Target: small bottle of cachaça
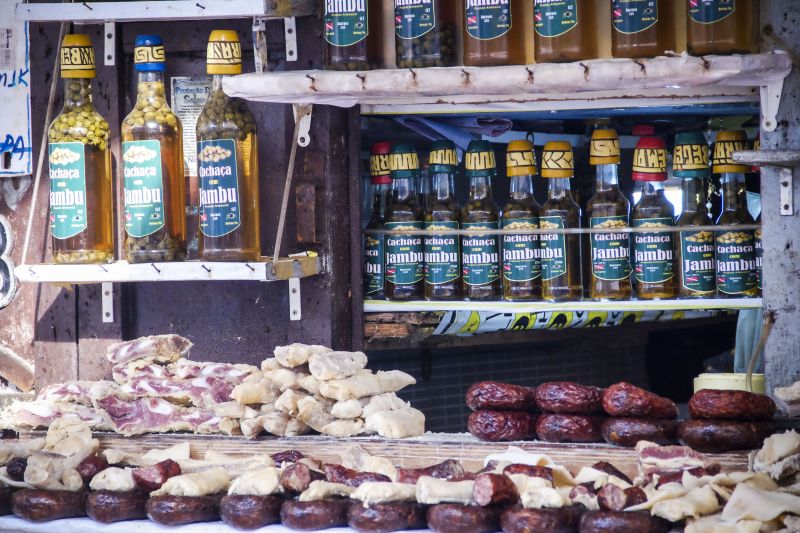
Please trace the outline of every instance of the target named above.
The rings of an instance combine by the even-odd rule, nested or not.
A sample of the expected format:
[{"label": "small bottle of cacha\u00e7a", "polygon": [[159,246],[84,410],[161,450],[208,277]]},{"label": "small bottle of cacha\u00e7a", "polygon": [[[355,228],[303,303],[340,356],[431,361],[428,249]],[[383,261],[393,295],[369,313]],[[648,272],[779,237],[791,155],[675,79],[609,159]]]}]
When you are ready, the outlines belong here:
[{"label": "small bottle of cacha\u00e7a", "polygon": [[[389,164],[390,142],[377,142],[373,144],[370,160],[372,207],[370,217],[366,229],[384,230],[384,219],[390,192],[391,180]],[[364,242],[364,262],[363,271],[365,299],[384,299],[384,251],[385,235],[366,235]]]}]

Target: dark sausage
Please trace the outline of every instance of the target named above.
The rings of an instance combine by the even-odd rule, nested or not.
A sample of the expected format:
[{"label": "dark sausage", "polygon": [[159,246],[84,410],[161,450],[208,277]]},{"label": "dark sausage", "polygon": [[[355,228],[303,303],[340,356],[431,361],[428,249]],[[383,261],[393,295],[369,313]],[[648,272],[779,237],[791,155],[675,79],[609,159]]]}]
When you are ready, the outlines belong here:
[{"label": "dark sausage", "polygon": [[633,484],[633,481],[625,474],[611,464],[605,461],[600,461],[590,466],[594,469],[616,477],[630,484]]},{"label": "dark sausage", "polygon": [[631,417],[654,418],[673,419],[677,418],[677,407],[672,401],[628,383],[620,382],[605,390],[602,400],[603,408],[611,417]]},{"label": "dark sausage", "polygon": [[675,420],[661,419],[623,418],[609,418],[604,420],[601,429],[604,440],[611,444],[624,447],[635,447],[640,440],[652,442],[662,445],[676,443],[676,436],[677,424]]},{"label": "dark sausage", "polygon": [[24,474],[27,467],[27,458],[13,458],[6,466],[6,472],[9,478],[15,481],[22,482],[24,481]]},{"label": "dark sausage", "polygon": [[626,496],[623,489],[613,484],[606,484],[597,492],[597,502],[600,510],[613,511],[623,511],[626,507]]},{"label": "dark sausage", "polygon": [[280,466],[285,463],[295,463],[301,459],[305,457],[300,451],[294,450],[285,450],[287,451],[278,452],[271,455],[271,457],[276,465]]},{"label": "dark sausage", "polygon": [[160,488],[169,478],[177,476],[181,474],[181,469],[179,464],[173,460],[167,459],[154,465],[136,468],[132,472],[133,480],[139,488],[148,494]]},{"label": "dark sausage", "polygon": [[468,407],[474,411],[487,410],[516,411],[528,411],[533,413],[536,409],[535,388],[492,381],[484,381],[471,385],[466,394],[466,402]]},{"label": "dark sausage", "polygon": [[647,496],[643,489],[635,486],[625,489],[626,500],[625,509],[647,502]]},{"label": "dark sausage", "polygon": [[146,505],[148,519],[163,525],[179,525],[192,523],[217,521],[220,517],[219,508],[222,494],[196,497],[192,496],[169,496],[169,495],[150,497]]},{"label": "dark sausage", "polygon": [[538,408],[544,412],[563,414],[588,415],[594,414],[602,411],[602,398],[603,390],[597,387],[587,386],[572,382],[563,381],[559,382],[550,382],[539,385],[536,390],[536,400]]},{"label": "dark sausage", "polygon": [[[658,480],[656,484],[656,488],[660,488],[663,485],[673,482],[682,483],[683,471],[672,471],[668,472],[658,473]],[[713,476],[719,473],[720,469],[720,465],[714,465],[708,468],[697,467],[687,470],[688,473],[695,477]],[[651,474],[648,481],[652,480],[652,474]]]},{"label": "dark sausage", "polygon": [[489,506],[503,506],[515,504],[519,501],[519,496],[515,485],[509,478],[501,474],[483,473],[476,476],[473,487],[473,498],[477,504],[484,507]]},{"label": "dark sausage", "polygon": [[425,476],[449,480],[460,477],[464,475],[464,469],[460,462],[452,459],[448,459],[441,463],[423,468],[397,468],[397,483],[415,484],[420,477]]},{"label": "dark sausage", "polygon": [[751,420],[770,420],[776,412],[776,406],[774,402],[769,396],[736,390],[720,390],[704,389],[695,393],[690,400],[688,405],[691,418],[714,419]]},{"label": "dark sausage", "polygon": [[94,454],[88,456],[79,463],[76,469],[81,476],[83,480],[87,485],[93,478],[96,474],[108,468],[109,464],[104,456],[98,454]]},{"label": "dark sausage", "polygon": [[352,487],[357,487],[366,482],[389,482],[392,480],[387,476],[382,474],[369,472],[358,472],[340,465],[332,464],[326,464],[324,467],[327,481],[346,485]]},{"label": "dark sausage", "polygon": [[325,500],[301,502],[294,500],[287,500],[282,504],[280,514],[282,524],[289,528],[299,530],[316,530],[346,526],[348,509],[350,505],[350,500],[343,499],[341,500]]},{"label": "dark sausage", "polygon": [[501,528],[504,533],[572,533],[577,531],[579,520],[585,509],[582,505],[574,505],[558,509],[544,508],[540,509],[526,508],[516,506],[506,510],[501,517]]},{"label": "dark sausage", "polygon": [[657,517],[651,517],[648,512],[587,511],[582,516],[579,523],[579,533],[667,533],[670,528],[670,522]]},{"label": "dark sausage", "polygon": [[542,466],[519,464],[514,463],[509,465],[504,468],[503,473],[504,475],[508,476],[516,474],[520,474],[532,477],[537,477],[545,479],[553,483],[553,472],[551,468]]},{"label": "dark sausage", "polygon": [[260,496],[254,495],[227,495],[222,498],[220,505],[220,515],[223,522],[232,527],[239,529],[249,530],[280,522],[280,511],[283,501],[282,497],[275,495]]},{"label": "dark sausage", "polygon": [[78,492],[32,489],[22,489],[14,493],[11,498],[11,505],[13,514],[24,519],[35,522],[40,522],[66,518],[85,516],[85,504],[86,494],[83,490]]},{"label": "dark sausage", "polygon": [[470,433],[479,439],[492,442],[505,441],[532,440],[536,437],[535,428],[536,416],[522,412],[479,411],[471,414],[468,420],[468,429]]},{"label": "dark sausage", "polygon": [[488,533],[498,531],[501,509],[494,507],[483,507],[471,505],[453,504],[438,504],[429,508],[427,514],[428,527],[436,533]]},{"label": "dark sausage", "polygon": [[539,415],[536,425],[536,433],[541,440],[548,442],[571,442],[586,443],[602,441],[602,436],[600,431],[601,419],[593,416],[548,414]]},{"label": "dark sausage", "polygon": [[9,487],[0,486],[0,516],[3,516],[12,514],[11,503],[11,498],[16,489]]},{"label": "dark sausage", "polygon": [[86,499],[86,512],[89,517],[97,522],[108,523],[131,520],[143,519],[147,518],[146,508],[147,494],[140,490],[136,489],[131,491],[113,491],[103,490],[91,492]]},{"label": "dark sausage", "polygon": [[321,480],[325,479],[325,474],[314,470],[302,463],[295,463],[284,469],[280,476],[280,484],[287,493],[297,495],[305,491],[312,481]]},{"label": "dark sausage", "polygon": [[695,450],[707,453],[717,453],[735,450],[745,450],[758,448],[762,445],[765,438],[770,435],[774,426],[768,422],[742,422],[727,420],[711,420],[698,419],[679,422],[678,435],[681,442]]},{"label": "dark sausage", "polygon": [[414,503],[378,503],[365,508],[361,502],[355,502],[349,505],[347,517],[349,526],[357,531],[364,533],[386,533],[394,531],[413,529],[425,529],[427,526],[425,506]]}]

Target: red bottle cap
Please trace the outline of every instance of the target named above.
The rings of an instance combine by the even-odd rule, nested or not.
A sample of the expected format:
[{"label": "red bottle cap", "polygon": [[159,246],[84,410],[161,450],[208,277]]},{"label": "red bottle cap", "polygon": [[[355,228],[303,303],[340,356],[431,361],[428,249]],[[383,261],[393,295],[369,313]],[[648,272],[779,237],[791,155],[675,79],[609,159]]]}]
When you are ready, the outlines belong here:
[{"label": "red bottle cap", "polygon": [[667,181],[666,161],[667,159],[666,144],[664,138],[649,136],[640,138],[636,146],[634,153],[633,168],[632,177],[634,181]]}]

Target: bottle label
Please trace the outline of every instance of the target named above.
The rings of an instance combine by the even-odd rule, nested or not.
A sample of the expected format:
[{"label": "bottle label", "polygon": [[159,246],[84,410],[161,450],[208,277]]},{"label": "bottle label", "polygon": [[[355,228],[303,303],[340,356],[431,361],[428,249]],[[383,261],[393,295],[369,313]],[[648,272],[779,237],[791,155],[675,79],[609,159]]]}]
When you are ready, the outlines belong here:
[{"label": "bottle label", "polygon": [[740,232],[717,232],[716,239],[717,283],[718,290],[722,293],[732,295],[741,294],[752,290],[757,286],[754,235],[752,231],[744,231]]},{"label": "bottle label", "polygon": [[159,140],[143,140],[122,142],[124,179],[124,211],[126,232],[133,237],[143,237],[159,231],[165,224],[165,214],[164,210],[161,153],[161,146]]},{"label": "bottle label", "polygon": [[[566,240],[564,234],[552,234],[540,234],[542,280],[546,281],[554,279],[567,273]],[[564,228],[563,218],[559,216],[546,216],[540,218],[539,223],[541,229],[555,229]]]},{"label": "bottle label", "polygon": [[535,31],[539,36],[551,38],[565,34],[577,26],[579,21],[577,5],[576,0],[535,0],[534,5],[534,23]]},{"label": "bottle label", "polygon": [[733,14],[736,8],[736,0],[688,0],[688,10],[690,18],[695,22],[702,24],[710,24],[718,22]]},{"label": "bottle label", "polygon": [[402,39],[414,39],[422,36],[432,30],[436,24],[435,12],[433,0],[395,0],[395,17],[396,35]]},{"label": "bottle label", "polygon": [[712,293],[716,290],[715,279],[716,269],[714,243],[714,236],[712,232],[706,231],[696,231],[694,232],[680,232],[680,239],[682,266],[682,287],[690,291],[698,293]]},{"label": "bottle label", "polygon": [[510,0],[466,0],[465,22],[467,31],[471,37],[480,40],[489,40],[498,38],[506,34],[512,28],[512,18]]},{"label": "bottle label", "polygon": [[199,141],[197,150],[200,204],[200,228],[203,234],[209,237],[219,237],[235,231],[240,225],[241,221],[237,160],[237,151],[235,141],[231,139],[220,139],[208,141]]},{"label": "bottle label", "polygon": [[[487,285],[499,279],[499,251],[497,235],[476,235],[474,236],[463,236],[462,241],[462,270],[464,282],[468,285],[473,286]],[[463,229],[498,229],[498,222],[472,222],[463,224]]]},{"label": "bottle label", "polygon": [[[628,278],[631,272],[630,259],[630,239],[628,233],[611,232],[591,234],[592,275],[598,279],[607,280],[622,280]],[[589,225],[593,228],[604,228],[615,229],[628,227],[628,217],[624,215],[605,217],[592,217]]]},{"label": "bottle label", "polygon": [[[502,235],[503,249],[503,279],[514,282],[521,282],[530,281],[541,277],[541,251],[538,234],[524,234],[520,235]],[[503,219],[501,223],[501,229],[539,229],[539,217],[528,217],[526,218]]]},{"label": "bottle label", "polygon": [[[387,235],[385,243],[385,272],[386,280],[396,285],[414,285],[423,279],[423,271],[424,261],[422,237],[417,235]],[[423,228],[423,221],[404,221],[402,222],[385,222],[385,230],[418,230]]]},{"label": "bottle label", "polygon": [[[647,284],[662,283],[674,277],[674,257],[673,234],[669,232],[634,233],[634,268],[636,280],[640,283]],[[669,217],[661,218],[633,219],[632,227],[656,228],[671,227],[675,224],[673,219]]]},{"label": "bottle label", "polygon": [[755,236],[754,242],[756,267],[757,282],[757,286],[760,292],[762,290],[763,268],[763,258],[762,235],[762,229],[757,229],[754,234]]},{"label": "bottle label", "polygon": [[87,216],[86,193],[85,146],[82,142],[49,143],[50,210],[50,228],[52,236],[56,239],[66,239],[79,234],[88,227]]},{"label": "bottle label", "polygon": [[367,235],[365,239],[364,266],[364,290],[365,296],[374,296],[383,292],[384,284],[384,235]]},{"label": "bottle label", "polygon": [[648,29],[655,25],[658,21],[658,0],[612,0],[612,20],[615,30],[621,33],[630,34],[638,33]]},{"label": "bottle label", "polygon": [[324,7],[325,11],[324,18],[324,33],[325,39],[330,45],[340,47],[351,46],[365,40],[369,32],[368,23],[367,0],[324,0]]},{"label": "bottle label", "polygon": [[[454,235],[437,235],[435,236],[425,236],[424,240],[425,276],[425,283],[435,285],[453,282],[459,278],[459,252],[458,237]],[[459,223],[455,221],[430,221],[425,223],[425,230],[444,230],[459,229]]]}]

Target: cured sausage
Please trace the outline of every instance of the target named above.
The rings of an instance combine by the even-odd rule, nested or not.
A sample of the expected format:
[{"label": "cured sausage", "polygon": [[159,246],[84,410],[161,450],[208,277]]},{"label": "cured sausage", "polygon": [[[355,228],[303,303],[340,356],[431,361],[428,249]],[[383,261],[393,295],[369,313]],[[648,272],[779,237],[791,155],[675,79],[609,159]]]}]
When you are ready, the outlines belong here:
[{"label": "cured sausage", "polygon": [[567,381],[551,382],[542,384],[537,387],[535,396],[538,408],[544,412],[563,414],[588,415],[594,414],[602,411],[602,398],[603,390],[597,387],[583,385]]},{"label": "cured sausage", "polygon": [[603,408],[607,414],[613,417],[632,417],[673,419],[677,418],[677,408],[674,402],[626,382],[621,382],[611,386],[604,391],[602,401]]},{"label": "cured sausage", "polygon": [[[656,488],[659,488],[663,485],[673,482],[681,483],[682,481],[684,471],[675,471],[658,473],[658,480],[656,484]],[[715,465],[709,468],[699,467],[692,468],[686,471],[692,476],[697,477],[712,476],[718,474],[720,470],[720,465]],[[650,474],[649,479],[645,478],[648,483],[653,478]]]},{"label": "cured sausage", "polygon": [[450,480],[464,476],[464,468],[460,462],[452,459],[448,459],[441,463],[423,468],[397,468],[397,482],[401,483],[414,484],[420,477],[425,476]]},{"label": "cured sausage", "polygon": [[515,484],[506,475],[489,473],[483,473],[476,476],[473,488],[473,498],[477,504],[484,507],[489,506],[503,506],[515,504],[519,501],[519,496]]},{"label": "cured sausage", "polygon": [[216,521],[220,519],[219,510],[222,494],[204,496],[173,496],[167,495],[150,497],[146,505],[148,519],[163,525],[179,525],[192,523]]},{"label": "cured sausage", "polygon": [[534,412],[536,408],[535,388],[492,381],[484,381],[473,384],[466,393],[466,405],[474,411],[487,410],[516,411],[525,411]]},{"label": "cured sausage", "polygon": [[523,412],[509,412],[485,410],[472,413],[468,420],[468,429],[470,433],[481,440],[494,442],[503,441],[532,440],[536,437],[535,425],[536,416]]},{"label": "cured sausage", "polygon": [[268,525],[278,523],[280,519],[280,512],[283,501],[282,497],[275,495],[260,496],[256,495],[227,495],[222,498],[220,505],[220,517],[225,524],[235,528],[247,530],[256,529]]},{"label": "cured sausage", "polygon": [[366,482],[389,482],[392,480],[387,476],[382,474],[369,472],[358,472],[340,465],[332,464],[326,464],[324,468],[327,481],[346,485],[352,487],[357,487]]},{"label": "cured sausage", "polygon": [[313,481],[325,479],[325,474],[321,472],[312,469],[308,466],[302,463],[294,463],[283,470],[280,476],[280,484],[287,493],[296,495],[304,492]]},{"label": "cured sausage", "polygon": [[675,420],[663,419],[621,418],[609,418],[602,421],[601,432],[604,440],[610,444],[625,447],[635,447],[638,442],[643,440],[663,445],[676,443],[677,422]]},{"label": "cured sausage", "polygon": [[147,494],[137,489],[130,491],[114,491],[102,490],[89,493],[86,500],[86,512],[89,517],[97,522],[106,523],[147,518],[146,506]]},{"label": "cured sausage", "polygon": [[132,472],[133,480],[139,488],[148,494],[158,489],[170,478],[181,474],[181,469],[179,464],[171,459],[167,459],[154,465],[136,468]]},{"label": "cured sausage", "polygon": [[32,489],[22,489],[14,493],[11,497],[11,505],[13,514],[24,519],[35,522],[40,522],[66,518],[85,516],[85,504],[86,494],[83,490],[78,492]]},{"label": "cured sausage", "polygon": [[626,501],[625,508],[633,507],[647,502],[647,495],[642,488],[636,486],[625,489]]},{"label": "cured sausage", "polygon": [[551,468],[543,466],[520,464],[515,463],[509,465],[504,468],[503,473],[504,475],[508,476],[516,474],[520,474],[532,477],[537,477],[545,479],[553,483],[553,472]]},{"label": "cured sausage", "polygon": [[277,466],[279,466],[285,463],[295,463],[301,459],[305,457],[300,451],[294,450],[287,450],[270,455],[272,459]]},{"label": "cured sausage", "polygon": [[393,531],[413,529],[425,529],[427,526],[425,506],[414,503],[378,503],[365,507],[359,502],[353,502],[348,509],[347,522],[350,527],[362,533],[387,533]]},{"label": "cured sausage", "polygon": [[109,464],[104,456],[98,454],[94,454],[88,456],[79,463],[76,469],[85,483],[88,484],[96,474],[108,468]]},{"label": "cured sausage", "polygon": [[6,466],[6,472],[9,478],[15,481],[22,482],[24,481],[24,477],[25,471],[27,467],[27,458],[13,458]]},{"label": "cured sausage", "polygon": [[774,426],[769,422],[751,422],[724,420],[713,420],[697,419],[679,422],[678,435],[681,442],[695,450],[707,453],[717,453],[735,450],[745,450],[758,448],[762,445],[765,438],[771,434]]},{"label": "cured sausage", "polygon": [[429,508],[427,514],[428,527],[436,533],[489,533],[498,531],[501,509],[494,507],[482,507],[473,505],[451,504],[438,504]]},{"label": "cured sausage", "polygon": [[548,414],[541,414],[538,419],[535,428],[536,433],[541,440],[548,442],[576,442],[580,443],[601,442],[602,436],[600,431],[601,419],[593,416]]},{"label": "cured sausage", "polygon": [[0,488],[0,516],[12,514],[11,505],[11,498],[15,490],[14,488],[4,486]]},{"label": "cured sausage", "polygon": [[615,511],[587,511],[581,517],[579,523],[579,533],[667,533],[670,528],[670,523],[663,519],[651,516],[647,511],[639,512]]},{"label": "cured sausage", "polygon": [[714,419],[749,420],[770,420],[776,412],[776,406],[774,402],[769,396],[738,390],[724,390],[702,389],[694,394],[688,403],[689,411],[693,418]]},{"label": "cured sausage", "polygon": [[281,507],[280,515],[282,524],[287,527],[298,530],[317,530],[343,526],[347,526],[347,517],[350,500],[325,500],[301,502],[294,500],[285,500]]},{"label": "cured sausage", "polygon": [[582,505],[574,505],[558,509],[545,508],[538,509],[515,506],[502,513],[501,520],[501,528],[504,533],[572,533],[577,531],[580,518],[585,509]]},{"label": "cured sausage", "polygon": [[597,494],[597,499],[598,505],[601,510],[614,511],[621,511],[647,501],[646,493],[640,487],[631,487],[624,489],[612,484],[607,484],[600,489]]},{"label": "cured sausage", "polygon": [[616,477],[630,484],[633,484],[632,480],[625,474],[611,464],[605,461],[601,461],[594,463],[591,467],[594,469]]}]

